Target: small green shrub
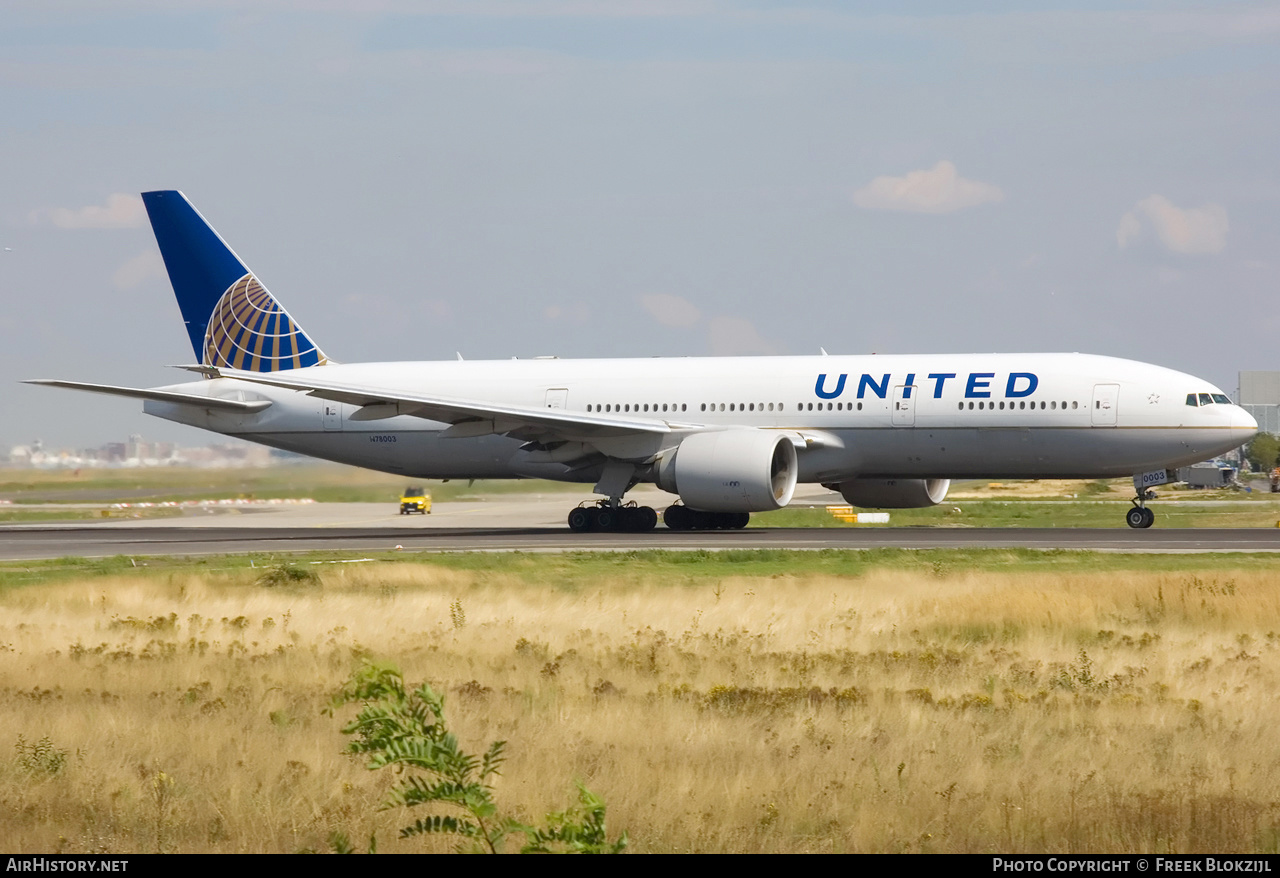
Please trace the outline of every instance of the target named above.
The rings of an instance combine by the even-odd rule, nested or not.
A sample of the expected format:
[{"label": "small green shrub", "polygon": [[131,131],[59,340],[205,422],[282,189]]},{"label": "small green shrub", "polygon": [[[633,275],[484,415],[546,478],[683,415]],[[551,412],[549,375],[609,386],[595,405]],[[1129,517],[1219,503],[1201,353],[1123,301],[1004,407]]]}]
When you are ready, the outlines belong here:
[{"label": "small green shrub", "polygon": [[[352,737],[346,751],[367,756],[370,771],[394,765],[402,777],[389,792],[381,808],[440,806],[451,813],[428,815],[401,829],[400,838],[426,834],[451,834],[475,851],[499,853],[508,835],[523,834],[526,838],[520,852],[620,853],[627,846],[627,834],[610,843],[605,829],[605,803],[579,783],[579,806],[547,815],[542,828],[525,825],[501,815],[494,800],[492,779],[499,775],[504,760],[505,741],[494,741],[481,757],[466,753],[446,727],[443,697],[425,684],[409,692],[398,668],[366,663],[332,700],[329,712],[354,701],[362,705],[357,717],[341,730]],[[343,836],[343,848],[350,851],[350,844]]]},{"label": "small green shrub", "polygon": [[14,746],[16,753],[15,761],[20,769],[33,775],[44,775],[53,776],[61,773],[65,767],[69,756],[69,752],[55,747],[48,735],[33,743],[28,743],[20,733]]},{"label": "small green shrub", "polygon": [[257,580],[258,584],[267,587],[292,586],[314,586],[320,584],[320,576],[315,570],[290,562],[285,562],[269,568]]}]

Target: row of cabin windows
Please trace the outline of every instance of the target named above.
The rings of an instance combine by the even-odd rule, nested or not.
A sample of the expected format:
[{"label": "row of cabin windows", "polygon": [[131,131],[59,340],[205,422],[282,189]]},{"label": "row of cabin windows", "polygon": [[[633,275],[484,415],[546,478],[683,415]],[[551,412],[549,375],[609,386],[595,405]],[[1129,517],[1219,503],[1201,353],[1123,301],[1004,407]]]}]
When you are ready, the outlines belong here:
[{"label": "row of cabin windows", "polygon": [[1230,399],[1224,394],[1196,393],[1189,393],[1186,397],[1186,405],[1191,406],[1204,406],[1214,404],[1231,404]]},{"label": "row of cabin windows", "polygon": [[[705,403],[701,405],[701,411],[731,411],[758,411],[762,412],[766,411],[766,403],[751,403],[747,404],[739,403],[735,404],[715,403],[707,404]],[[767,403],[767,411],[775,411],[775,403]],[[784,407],[782,403],[776,403],[776,411],[783,411]]]},{"label": "row of cabin windows", "polygon": [[[1068,407],[1068,402],[1064,400],[1060,403],[1056,401],[1040,401],[1038,407],[1041,411],[1046,409],[1055,410],[1059,408],[1065,411]],[[1037,408],[1036,401],[1020,401],[1016,402],[1010,401],[1007,405],[1008,409],[1012,410],[1016,409],[1021,410],[1029,408],[1033,410]],[[1006,407],[1004,400],[998,403],[978,401],[976,405],[977,409],[981,410],[985,408],[993,410],[998,408],[1003,411]],[[973,410],[976,404],[970,400],[967,404],[968,410]],[[963,411],[966,407],[966,403],[962,401],[958,403],[958,408]],[[1070,409],[1078,409],[1078,402],[1074,401],[1070,403]]]},{"label": "row of cabin windows", "polygon": [[589,404],[585,407],[587,412],[650,412],[687,411],[687,404],[664,404],[660,404]]},{"label": "row of cabin windows", "polygon": [[[834,410],[840,411],[847,410],[852,411],[855,407],[854,403],[836,403],[826,402],[825,409],[829,411]],[[815,404],[811,402],[809,403],[801,403],[797,405],[797,410],[815,410]],[[824,410],[824,403],[820,402],[816,404],[816,410],[820,411]],[[859,402],[856,405],[856,410],[861,411],[863,407],[863,403]]]}]

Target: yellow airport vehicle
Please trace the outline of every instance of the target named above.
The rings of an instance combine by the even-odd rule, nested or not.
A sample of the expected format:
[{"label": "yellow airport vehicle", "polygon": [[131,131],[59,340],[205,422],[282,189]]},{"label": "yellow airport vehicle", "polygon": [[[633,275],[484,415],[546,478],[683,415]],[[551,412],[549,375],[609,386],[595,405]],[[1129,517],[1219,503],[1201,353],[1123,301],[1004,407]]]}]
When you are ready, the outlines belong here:
[{"label": "yellow airport vehicle", "polygon": [[404,491],[400,499],[400,514],[404,515],[414,513],[429,514],[431,510],[431,497],[419,486],[409,486]]}]

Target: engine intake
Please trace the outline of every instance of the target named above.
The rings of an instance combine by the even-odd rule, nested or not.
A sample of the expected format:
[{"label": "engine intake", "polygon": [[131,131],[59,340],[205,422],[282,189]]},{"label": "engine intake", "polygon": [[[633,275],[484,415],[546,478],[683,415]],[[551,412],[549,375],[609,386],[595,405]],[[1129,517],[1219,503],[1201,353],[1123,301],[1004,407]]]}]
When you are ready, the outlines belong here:
[{"label": "engine intake", "polygon": [[750,512],[780,509],[789,503],[796,485],[798,473],[797,454],[790,438],[777,432],[752,429],[738,429],[694,434],[687,437],[671,452],[664,455],[657,467],[656,482],[664,490],[678,494],[687,507],[707,512]]},{"label": "engine intake", "polygon": [[853,479],[831,486],[840,492],[846,502],[856,507],[890,509],[930,507],[939,504],[945,499],[950,483],[950,479]]}]

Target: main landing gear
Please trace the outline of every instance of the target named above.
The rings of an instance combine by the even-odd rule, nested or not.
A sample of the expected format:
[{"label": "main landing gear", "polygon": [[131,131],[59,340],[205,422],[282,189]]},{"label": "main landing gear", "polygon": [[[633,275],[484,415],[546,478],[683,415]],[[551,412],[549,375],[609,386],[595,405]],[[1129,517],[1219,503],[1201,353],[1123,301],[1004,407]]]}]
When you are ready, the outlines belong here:
[{"label": "main landing gear", "polygon": [[[654,529],[658,521],[658,514],[650,507],[631,504],[626,506],[613,504],[606,500],[601,500],[592,505],[580,505],[570,511],[567,521],[571,530],[581,533],[596,531],[607,532],[647,532]],[[684,531],[693,530],[740,529],[746,527],[750,520],[749,513],[718,513],[695,510],[679,504],[673,504],[664,511],[662,518],[668,530]]]},{"label": "main landing gear", "polygon": [[750,514],[745,512],[737,513],[720,513],[695,510],[679,504],[673,504],[666,509],[662,518],[669,530],[689,530],[740,529],[746,527],[750,520]]},{"label": "main landing gear", "polygon": [[567,519],[569,527],[576,532],[602,531],[623,532],[645,532],[655,529],[658,519],[656,511],[649,507],[632,504],[626,506],[613,504],[606,500],[602,500],[593,505],[585,506],[581,505],[571,510]]},{"label": "main landing gear", "polygon": [[1150,509],[1145,507],[1145,502],[1156,497],[1153,491],[1143,491],[1131,502],[1135,505],[1126,513],[1126,522],[1131,528],[1144,529],[1151,527],[1155,519],[1155,513]]}]

